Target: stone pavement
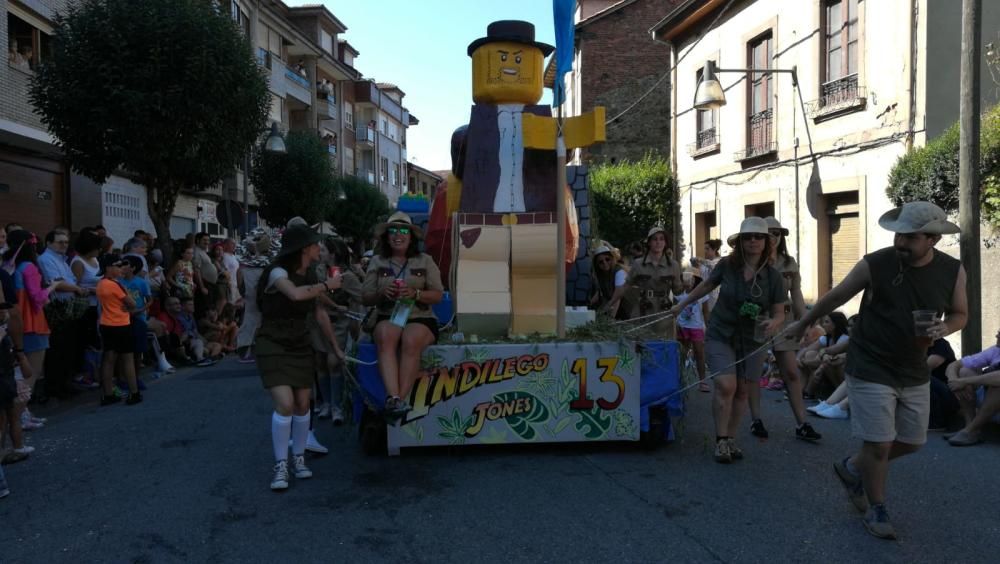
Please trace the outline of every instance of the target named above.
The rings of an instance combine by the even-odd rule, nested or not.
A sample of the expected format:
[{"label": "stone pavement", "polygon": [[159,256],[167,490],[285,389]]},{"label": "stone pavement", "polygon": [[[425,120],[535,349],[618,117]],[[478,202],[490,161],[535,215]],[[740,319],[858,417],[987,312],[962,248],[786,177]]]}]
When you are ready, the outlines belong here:
[{"label": "stone pavement", "polygon": [[409,562],[783,562],[988,562],[1000,552],[1000,522],[997,518],[995,474],[1000,465],[1000,438],[995,431],[985,445],[964,449],[950,447],[933,433],[926,449],[891,466],[888,508],[901,538],[897,542],[874,539],[865,532],[832,471],[831,462],[854,446],[847,421],[813,421],[825,439],[818,446],[794,440],[790,415],[780,393],[765,392],[764,414],[773,438],[762,444],[743,432],[746,460],[726,466],[712,462],[708,394],[693,393],[680,440],[649,453],[629,445],[570,445],[405,451],[401,458],[367,457],[360,451],[354,427],[334,428],[325,420],[316,432],[332,454],[310,458],[314,479],[294,482],[283,495],[267,490],[270,477],[269,401],[253,368],[229,360],[209,369],[190,369],[151,384],[142,405],[98,408],[95,394],[54,416],[46,428],[29,435],[37,450],[27,462],[5,467],[13,494],[0,502],[0,562]]}]

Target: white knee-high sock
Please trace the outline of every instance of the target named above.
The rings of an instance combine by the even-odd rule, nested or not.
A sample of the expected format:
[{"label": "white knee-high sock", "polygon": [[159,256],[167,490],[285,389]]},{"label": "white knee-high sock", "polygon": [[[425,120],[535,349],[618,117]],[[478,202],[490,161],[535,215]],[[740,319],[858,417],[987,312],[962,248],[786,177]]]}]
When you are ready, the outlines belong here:
[{"label": "white knee-high sock", "polygon": [[298,456],[304,454],[309,432],[310,418],[309,414],[297,415],[292,416],[292,451],[293,455]]},{"label": "white knee-high sock", "polygon": [[271,427],[272,441],[274,456],[276,461],[287,460],[288,456],[288,446],[292,425],[292,416],[283,416],[275,412],[272,414]]}]

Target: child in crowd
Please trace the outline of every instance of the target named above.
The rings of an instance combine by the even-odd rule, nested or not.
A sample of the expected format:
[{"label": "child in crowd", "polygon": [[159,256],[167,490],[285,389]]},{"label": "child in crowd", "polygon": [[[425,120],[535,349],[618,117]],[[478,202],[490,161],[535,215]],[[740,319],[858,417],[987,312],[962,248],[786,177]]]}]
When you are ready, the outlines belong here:
[{"label": "child in crowd", "polygon": [[[215,307],[210,307],[206,311],[204,316],[198,321],[198,328],[200,333],[208,343],[212,344],[216,343],[220,345],[221,350],[228,352],[235,352],[235,343],[236,333],[238,328],[232,318],[233,314],[230,312],[227,319],[223,319],[219,314]],[[223,308],[224,312],[227,308],[232,309],[231,304],[226,304]]]},{"label": "child in crowd", "polygon": [[220,354],[222,347],[218,342],[212,342],[205,339],[198,329],[195,317],[195,304],[193,298],[181,298],[181,310],[174,316],[182,330],[182,341],[189,354],[193,354],[198,366],[210,366]]},{"label": "child in crowd", "polygon": [[[706,380],[705,353],[704,349],[706,322],[710,315],[708,303],[711,296],[706,296],[683,309],[677,319],[679,330],[678,339],[684,348],[683,358],[687,358],[689,352],[693,352],[694,359],[699,381],[699,391],[707,393],[711,390]],[[677,298],[682,302],[687,296],[702,280],[700,272],[693,268],[687,268],[683,275],[684,293]]]},{"label": "child in crowd", "polygon": [[103,345],[103,355],[101,371],[103,395],[100,406],[106,406],[119,402],[120,398],[114,394],[113,382],[117,363],[120,357],[122,370],[129,389],[127,404],[132,405],[142,402],[142,397],[137,386],[136,374],[133,359],[135,344],[131,326],[131,312],[136,309],[136,303],[124,286],[121,279],[123,269],[130,269],[129,262],[115,254],[108,254],[99,259],[103,277],[97,285],[97,295],[100,306],[100,332]]},{"label": "child in crowd", "polygon": [[137,375],[143,364],[143,357],[146,353],[148,348],[147,334],[148,330],[148,312],[151,306],[151,289],[146,279],[141,276],[143,268],[141,259],[137,255],[122,257],[127,264],[121,268],[122,274],[121,281],[122,285],[136,304],[131,313],[131,324],[134,346],[134,362]]}]

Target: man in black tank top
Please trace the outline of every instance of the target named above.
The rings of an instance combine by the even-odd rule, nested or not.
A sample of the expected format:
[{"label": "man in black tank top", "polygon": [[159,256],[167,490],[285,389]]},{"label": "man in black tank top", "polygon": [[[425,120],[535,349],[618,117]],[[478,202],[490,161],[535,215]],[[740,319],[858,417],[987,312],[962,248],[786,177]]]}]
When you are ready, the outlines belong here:
[{"label": "man in black tank top", "polygon": [[[935,249],[943,234],[959,233],[959,228],[950,222],[942,208],[927,202],[910,202],[883,215],[878,222],[880,226],[895,233],[894,245],[865,256],[841,282],[821,299],[791,330],[801,336],[810,325],[864,291],[859,317],[850,337],[846,368],[853,434],[864,441],[860,452],[834,463],[834,469],[846,487],[851,500],[858,509],[866,512],[863,522],[870,533],[881,538],[896,538],[885,508],[885,484],[890,460],[916,452],[925,443],[930,407],[929,384],[930,373],[926,363],[927,348],[935,340],[961,330],[967,322],[966,275],[959,261]],[[915,312],[932,312],[923,314],[933,320],[920,324],[918,332]]]}]

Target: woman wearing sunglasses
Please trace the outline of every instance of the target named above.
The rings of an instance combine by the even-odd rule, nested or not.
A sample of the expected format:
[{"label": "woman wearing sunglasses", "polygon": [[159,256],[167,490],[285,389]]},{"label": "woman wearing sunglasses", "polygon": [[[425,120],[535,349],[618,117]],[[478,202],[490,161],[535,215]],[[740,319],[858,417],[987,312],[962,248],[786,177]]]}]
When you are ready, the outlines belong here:
[{"label": "woman wearing sunglasses", "polygon": [[[400,417],[411,408],[406,400],[417,377],[423,351],[437,340],[439,323],[430,307],[443,299],[443,287],[439,269],[430,256],[418,250],[422,232],[404,212],[396,212],[386,222],[376,227],[375,234],[379,241],[378,247],[368,266],[362,290],[362,302],[368,306],[376,306],[373,336],[376,345],[379,369],[386,391],[385,410],[390,417]],[[409,315],[390,319],[398,302],[409,307]]]},{"label": "woman wearing sunglasses", "polygon": [[[766,347],[759,339],[761,331],[767,337],[774,335],[783,324],[787,294],[784,290],[781,274],[769,264],[772,245],[766,220],[758,217],[748,217],[742,223],[739,232],[729,237],[728,241],[735,251],[720,261],[707,280],[701,283],[671,311],[676,317],[689,305],[696,302],[716,288],[720,288],[719,297],[710,317],[705,348],[708,370],[714,377],[713,413],[716,432],[715,461],[729,463],[743,458],[743,451],[736,445],[735,437],[747,398],[747,385],[755,385],[763,369]],[[761,318],[770,315],[768,322]]]},{"label": "woman wearing sunglasses", "polygon": [[[770,256],[771,265],[781,274],[784,294],[788,300],[784,306],[785,328],[805,314],[805,305],[801,287],[801,278],[798,265],[794,257],[789,255],[785,238],[789,232],[775,217],[766,217],[772,244]],[[799,342],[794,335],[787,333],[774,342],[773,349],[776,362],[782,379],[788,391],[789,404],[797,424],[795,432],[796,438],[809,441],[816,441],[822,438],[806,420],[806,411],[802,395],[803,383],[797,367],[797,355],[799,348]],[[760,397],[760,385],[751,385],[748,390],[751,415],[751,433],[758,438],[768,438],[768,433],[761,418]]]},{"label": "woman wearing sunglasses", "polygon": [[622,307],[622,301],[628,287],[626,283],[627,273],[624,268],[617,263],[611,248],[605,245],[600,245],[594,252],[592,263],[593,296],[591,300],[591,304],[597,312],[614,319],[627,319],[627,308]]}]

